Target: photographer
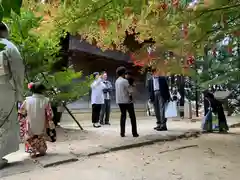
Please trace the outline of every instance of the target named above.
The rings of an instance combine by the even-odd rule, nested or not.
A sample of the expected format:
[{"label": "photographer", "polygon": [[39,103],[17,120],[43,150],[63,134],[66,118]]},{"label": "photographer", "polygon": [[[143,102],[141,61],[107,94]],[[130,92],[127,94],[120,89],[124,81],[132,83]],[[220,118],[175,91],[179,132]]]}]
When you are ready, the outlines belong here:
[{"label": "photographer", "polygon": [[106,86],[103,82],[102,78],[99,74],[98,72],[94,72],[93,75],[95,79],[91,85],[91,95],[92,113],[92,119],[93,127],[98,128],[102,126],[99,123],[100,114],[101,110],[102,104],[104,104],[104,98],[103,89],[107,88],[106,87]]}]

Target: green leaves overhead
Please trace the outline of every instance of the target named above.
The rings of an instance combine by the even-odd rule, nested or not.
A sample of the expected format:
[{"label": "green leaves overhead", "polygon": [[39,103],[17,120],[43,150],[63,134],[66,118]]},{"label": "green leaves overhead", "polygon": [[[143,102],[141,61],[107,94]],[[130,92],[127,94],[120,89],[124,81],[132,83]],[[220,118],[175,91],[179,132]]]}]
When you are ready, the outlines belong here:
[{"label": "green leaves overhead", "polygon": [[3,17],[8,17],[10,16],[12,11],[16,13],[16,14],[20,14],[20,10],[22,5],[22,0],[1,0],[0,3],[0,19],[1,21]]},{"label": "green leaves overhead", "polygon": [[21,17],[13,13],[10,17],[5,19],[5,21],[8,25],[11,30],[10,38],[18,47],[23,57],[27,67],[27,72],[30,79],[40,72],[44,72],[45,70],[49,69],[51,65],[57,60],[56,55],[60,49],[58,45],[59,40],[52,38],[52,39],[42,36],[35,31],[40,25],[42,18],[40,17],[36,17],[33,12],[27,11],[22,9]]},{"label": "green leaves overhead", "polygon": [[[61,32],[63,31],[81,35],[81,38],[99,47],[103,50],[109,49],[127,52],[132,51],[135,55],[140,51],[144,52],[142,57],[147,56],[147,48],[152,45],[148,40],[151,39],[155,40],[154,47],[157,51],[151,60],[157,61],[153,63],[138,55],[138,59],[141,64],[152,64],[161,68],[163,64],[167,64],[169,70],[173,73],[179,73],[181,68],[188,69],[196,66],[187,64],[187,58],[193,56],[197,59],[201,59],[205,54],[204,48],[207,44],[209,53],[227,36],[231,38],[239,39],[240,31],[239,25],[240,23],[240,2],[235,0],[200,0],[192,6],[189,6],[192,0],[175,0],[173,1],[161,0],[90,0],[86,1],[82,0],[67,0],[58,6],[58,11],[53,17],[55,25],[55,30]],[[212,72],[220,71],[220,66],[214,66],[215,60],[212,66],[205,67],[216,67]],[[168,52],[174,52],[172,57],[164,55]],[[204,58],[203,64],[209,64],[206,59]],[[176,60],[170,59],[174,56]]]},{"label": "green leaves overhead", "polygon": [[[179,55],[185,55],[189,53],[199,55],[203,55],[203,50],[204,44],[211,42],[215,42],[217,38],[224,38],[220,34],[225,35],[232,32],[234,28],[237,30],[240,13],[238,9],[240,5],[238,1],[216,0],[205,1],[205,5],[202,0],[192,8],[187,8],[191,0],[179,0],[177,5],[164,0],[124,0],[96,0],[84,1],[80,0],[78,1],[68,1],[67,6],[61,6],[61,10],[57,18],[58,26],[74,34],[78,33],[84,36],[91,43],[93,38],[97,40],[100,47],[104,49],[111,49],[113,44],[117,45],[117,50],[124,50],[123,46],[121,45],[125,37],[125,30],[131,31],[131,28],[135,28],[136,32],[141,33],[135,38],[140,42],[151,37],[156,41],[156,46],[165,48],[174,52]],[[184,41],[182,26],[184,24],[188,24],[188,34]]]}]

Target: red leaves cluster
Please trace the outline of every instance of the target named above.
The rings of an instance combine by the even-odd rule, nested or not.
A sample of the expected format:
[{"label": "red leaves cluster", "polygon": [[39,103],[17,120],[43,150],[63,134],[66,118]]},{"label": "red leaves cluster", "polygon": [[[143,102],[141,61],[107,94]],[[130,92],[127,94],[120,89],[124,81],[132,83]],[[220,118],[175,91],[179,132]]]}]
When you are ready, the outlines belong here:
[{"label": "red leaves cluster", "polygon": [[[167,10],[169,6],[169,4],[165,3],[161,3],[157,5],[157,9],[162,10]],[[172,0],[171,5],[172,3],[172,7],[177,8],[178,8],[179,4],[179,0]]]},{"label": "red leaves cluster", "polygon": [[166,10],[168,7],[169,6],[165,3],[161,3],[157,5],[157,9],[162,10]]},{"label": "red leaves cluster", "polygon": [[190,56],[192,55],[188,56],[187,61],[188,66],[189,65],[193,65],[194,63],[194,56]]},{"label": "red leaves cluster", "polygon": [[148,54],[141,59],[137,59],[137,58],[134,53],[131,53],[130,56],[131,61],[133,62],[135,66],[143,67],[153,60],[153,56],[152,58],[151,54],[146,53]]},{"label": "red leaves cluster", "polygon": [[108,22],[104,19],[99,19],[98,21],[98,25],[99,25],[101,29],[105,31],[106,30],[108,26]]}]

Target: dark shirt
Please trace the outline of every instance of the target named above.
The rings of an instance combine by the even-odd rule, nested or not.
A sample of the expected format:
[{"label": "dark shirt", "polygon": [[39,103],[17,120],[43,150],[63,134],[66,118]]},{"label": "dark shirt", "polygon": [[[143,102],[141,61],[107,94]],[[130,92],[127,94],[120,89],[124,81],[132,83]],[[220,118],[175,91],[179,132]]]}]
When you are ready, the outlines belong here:
[{"label": "dark shirt", "polygon": [[130,86],[133,86],[135,81],[134,78],[131,77],[127,79],[129,83]]}]

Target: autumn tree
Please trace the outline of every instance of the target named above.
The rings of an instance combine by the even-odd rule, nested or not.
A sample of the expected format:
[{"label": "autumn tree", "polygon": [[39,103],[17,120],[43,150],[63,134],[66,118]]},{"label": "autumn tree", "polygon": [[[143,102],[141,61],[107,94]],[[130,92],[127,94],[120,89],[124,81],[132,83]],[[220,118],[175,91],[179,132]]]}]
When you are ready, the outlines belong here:
[{"label": "autumn tree", "polygon": [[92,0],[88,1],[76,0],[65,0],[62,4],[60,0],[55,0],[48,3],[36,5],[29,1],[28,6],[37,13],[41,8],[44,15],[44,20],[41,29],[47,34],[69,32],[73,35],[79,35],[84,40],[99,47],[103,50],[108,49],[122,51],[130,54],[135,65],[160,67],[168,72],[179,74],[187,73],[192,75],[192,68],[203,69],[204,74],[208,73],[210,68],[209,63],[209,58],[206,58],[206,53],[210,54],[214,54],[218,52],[219,43],[223,41],[226,37],[230,37],[230,43],[221,47],[229,51],[234,50],[234,44],[239,40],[239,13],[238,9],[240,5],[239,1],[235,0],[200,0],[196,1],[186,0],[174,0],[170,1],[162,0],[140,0]]},{"label": "autumn tree", "polygon": [[[124,1],[120,0],[84,1],[75,1],[67,0],[58,8],[60,9],[55,17],[57,29],[62,29],[73,34],[80,34],[83,39],[98,46],[103,49],[112,49],[127,52],[135,52],[134,58],[141,61],[141,64],[149,65],[149,61],[157,67],[166,67],[167,71],[173,71],[178,72],[180,64],[184,69],[188,67],[192,64],[195,57],[203,55],[205,45],[211,46],[218,41],[222,40],[226,34],[230,34],[237,33],[239,17],[238,7],[240,6],[238,1],[220,0],[208,0],[191,3],[191,1],[177,0],[173,1],[157,0],[139,1],[141,0],[128,0]],[[147,52],[147,48],[151,47],[154,43],[155,52],[149,57]]]}]

